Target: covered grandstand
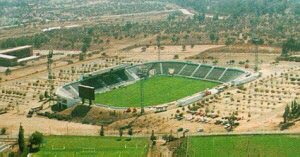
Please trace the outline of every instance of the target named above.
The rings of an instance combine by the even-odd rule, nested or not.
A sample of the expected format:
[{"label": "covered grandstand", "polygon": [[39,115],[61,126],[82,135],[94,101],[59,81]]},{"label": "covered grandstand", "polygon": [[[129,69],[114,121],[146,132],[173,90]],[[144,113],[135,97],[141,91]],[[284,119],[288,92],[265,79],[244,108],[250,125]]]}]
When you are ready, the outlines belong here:
[{"label": "covered grandstand", "polygon": [[25,45],[27,46],[22,46],[9,49],[4,50],[0,50],[0,66],[10,67],[11,66],[16,66],[20,64],[21,63],[25,63],[25,62],[39,58],[38,56],[33,56],[33,49],[31,45]]},{"label": "covered grandstand", "polygon": [[215,82],[223,84],[230,84],[237,85],[245,82],[243,80],[251,81],[257,78],[251,78],[252,74],[248,72],[239,69],[215,66],[205,64],[201,64],[188,62],[166,61],[162,61],[160,62],[150,62],[142,64],[136,65],[123,65],[110,68],[91,73],[84,76],[79,80],[65,85],[59,88],[56,93],[60,99],[62,103],[66,104],[70,106],[80,101],[78,91],[78,87],[80,84],[93,87],[95,88],[97,93],[105,92],[111,90],[120,86],[125,86],[136,82],[142,78],[139,74],[142,69],[148,73],[150,77],[154,75],[168,75],[184,77]]}]

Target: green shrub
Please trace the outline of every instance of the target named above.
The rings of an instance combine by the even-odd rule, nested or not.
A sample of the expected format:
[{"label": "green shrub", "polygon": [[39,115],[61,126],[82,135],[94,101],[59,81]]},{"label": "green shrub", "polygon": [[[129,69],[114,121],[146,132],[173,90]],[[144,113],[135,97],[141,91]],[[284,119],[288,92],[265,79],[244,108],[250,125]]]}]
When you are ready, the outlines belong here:
[{"label": "green shrub", "polygon": [[58,103],[59,104],[56,104],[52,106],[51,105],[51,110],[55,112],[60,112],[66,109],[67,109],[67,105],[62,104]]}]

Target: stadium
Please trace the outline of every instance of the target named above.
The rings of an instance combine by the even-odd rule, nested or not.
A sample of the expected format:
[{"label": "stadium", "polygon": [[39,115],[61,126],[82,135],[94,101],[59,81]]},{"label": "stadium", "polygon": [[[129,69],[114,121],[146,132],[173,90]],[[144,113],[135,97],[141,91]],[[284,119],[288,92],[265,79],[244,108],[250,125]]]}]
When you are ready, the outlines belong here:
[{"label": "stadium", "polygon": [[235,68],[223,67],[189,62],[173,61],[158,61],[154,62],[150,62],[134,65],[121,65],[83,75],[80,80],[69,83],[57,89],[56,93],[61,103],[66,105],[71,106],[81,101],[79,86],[92,87],[95,91],[95,104],[101,106],[116,108],[137,107],[141,106],[150,108],[155,106],[157,109],[162,107],[171,105],[184,106],[200,100],[204,97],[208,95],[216,94],[233,85],[239,85],[254,80],[259,77],[259,74]]}]

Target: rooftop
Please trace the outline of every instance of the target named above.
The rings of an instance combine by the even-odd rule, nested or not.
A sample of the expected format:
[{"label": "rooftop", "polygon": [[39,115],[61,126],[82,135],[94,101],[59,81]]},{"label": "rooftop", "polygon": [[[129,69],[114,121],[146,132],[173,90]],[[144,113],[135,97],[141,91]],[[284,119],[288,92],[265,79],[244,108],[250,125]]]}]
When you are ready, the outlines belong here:
[{"label": "rooftop", "polygon": [[20,50],[25,49],[31,48],[33,46],[29,45],[24,45],[26,46],[22,46],[9,49],[1,50],[0,49],[0,54],[8,53],[11,52]]},{"label": "rooftop", "polygon": [[21,58],[23,59],[18,59],[17,63],[18,61],[18,63],[21,62],[33,60],[39,58],[39,56],[29,56],[31,57]]},{"label": "rooftop", "polygon": [[8,55],[2,54],[0,53],[0,58],[9,59],[15,59],[17,57]]}]

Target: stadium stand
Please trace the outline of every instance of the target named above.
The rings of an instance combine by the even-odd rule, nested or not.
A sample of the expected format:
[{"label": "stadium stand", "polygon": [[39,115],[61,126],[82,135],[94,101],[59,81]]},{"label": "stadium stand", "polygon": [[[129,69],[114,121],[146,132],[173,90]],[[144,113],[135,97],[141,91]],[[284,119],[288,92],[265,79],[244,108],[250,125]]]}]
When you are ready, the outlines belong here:
[{"label": "stadium stand", "polygon": [[157,75],[158,74],[162,74],[161,63],[154,63],[151,68],[151,69],[155,69]]},{"label": "stadium stand", "polygon": [[172,74],[178,74],[184,66],[186,64],[174,62],[165,62],[163,63],[162,64],[163,70],[163,74],[164,74],[168,75],[169,73],[169,71],[170,69],[174,69],[174,73]]},{"label": "stadium stand", "polygon": [[191,76],[192,75],[194,71],[199,65],[195,64],[187,64],[180,74],[178,75],[187,76]]},{"label": "stadium stand", "polygon": [[239,70],[233,69],[228,69],[226,72],[220,79],[221,82],[228,82],[237,78],[245,72]]},{"label": "stadium stand", "polygon": [[210,72],[206,78],[206,79],[211,80],[219,80],[220,77],[226,69],[225,68],[215,67],[214,68],[211,72]]},{"label": "stadium stand", "polygon": [[105,85],[101,78],[102,78],[101,76],[97,76],[95,77],[87,78],[87,79],[80,81],[80,84],[87,86],[90,86],[96,88],[94,89],[101,88]]},{"label": "stadium stand", "polygon": [[118,70],[115,72],[119,78],[121,78],[122,81],[126,81],[129,80],[128,76],[126,74],[125,69],[120,69],[122,70]]},{"label": "stadium stand", "polygon": [[198,70],[194,73],[193,77],[195,77],[203,79],[211,69],[213,67],[211,66],[205,65],[201,65]]}]

